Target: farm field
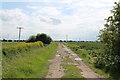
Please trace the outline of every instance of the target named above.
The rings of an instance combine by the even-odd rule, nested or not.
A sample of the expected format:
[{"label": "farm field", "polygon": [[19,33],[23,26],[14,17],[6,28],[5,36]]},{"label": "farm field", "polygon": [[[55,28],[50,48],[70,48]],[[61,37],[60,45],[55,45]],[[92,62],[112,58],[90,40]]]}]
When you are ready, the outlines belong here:
[{"label": "farm field", "polygon": [[[56,52],[58,45],[58,43],[54,43],[54,42],[50,44],[51,45],[39,47],[35,47],[35,45],[34,45],[35,43],[32,43],[33,48],[32,46],[29,50],[28,52],[28,50],[26,51],[24,50],[17,54],[16,53],[10,57],[9,57],[5,55],[3,55],[3,59],[2,72],[2,77],[5,78],[41,78],[45,76],[47,72],[49,63],[48,60],[49,59],[53,57]],[[10,46],[8,45],[12,45],[13,47],[19,45],[23,44],[21,43],[4,43],[6,44],[2,44],[4,45],[8,47]],[[26,43],[29,44],[31,43]]]},{"label": "farm field", "polygon": [[22,43],[14,42],[2,42],[2,46],[14,46],[20,44]]}]

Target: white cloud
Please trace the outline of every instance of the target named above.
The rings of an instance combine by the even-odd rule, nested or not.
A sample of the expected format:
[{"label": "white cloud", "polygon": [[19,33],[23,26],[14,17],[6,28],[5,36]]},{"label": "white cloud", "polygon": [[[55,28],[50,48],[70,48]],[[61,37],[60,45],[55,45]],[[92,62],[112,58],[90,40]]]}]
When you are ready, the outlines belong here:
[{"label": "white cloud", "polygon": [[50,7],[52,6],[44,7],[39,7],[35,6],[37,7],[37,11],[32,13],[34,15],[45,15],[54,16],[62,14],[61,13],[59,9],[61,8],[59,7]]},{"label": "white cloud", "polygon": [[2,32],[3,38],[9,38],[10,40],[10,36],[12,39],[13,37],[16,38],[15,36],[17,36],[18,32],[17,27],[22,26],[28,25],[26,24],[29,22],[29,18],[21,9],[15,8],[17,9],[6,10],[8,9],[4,10],[0,10],[0,15],[1,15],[0,19],[2,20]]},{"label": "white cloud", "polygon": [[38,9],[40,7],[34,6],[26,6],[27,8],[34,9]]},{"label": "white cloud", "polygon": [[12,24],[10,25],[14,24],[12,25],[18,25],[23,26],[21,25],[26,24],[29,19],[27,15],[24,13],[23,12],[21,9],[15,8],[17,9],[7,10],[2,10],[0,14],[1,15],[2,15],[1,19],[2,18],[3,25],[4,23],[7,24]]},{"label": "white cloud", "polygon": [[[97,39],[96,37],[98,34],[100,29],[103,28],[104,20],[104,18],[106,18],[110,15],[110,11],[112,8],[114,4],[114,1],[119,1],[117,0],[98,0],[100,1],[96,0],[42,0],[42,7],[40,3],[40,5],[31,5],[31,4],[24,7],[30,8],[30,9],[23,12],[23,10],[21,9],[15,8],[17,9],[3,10],[0,12],[0,16],[2,11],[3,28],[4,30],[9,27],[12,27],[12,29],[10,29],[3,32],[12,33],[17,33],[17,32],[15,29],[17,28],[15,27],[19,25],[22,26],[22,24],[25,28],[22,32],[27,35],[39,33],[43,32],[52,35],[53,38],[56,39],[65,39],[66,34],[69,34],[69,38],[72,39],[77,39],[78,41],[78,35],[81,40],[93,40]],[[30,12],[28,11],[31,10],[29,15],[27,12]],[[14,30],[16,31],[16,32],[12,32]],[[4,28],[5,27],[7,28]]]}]

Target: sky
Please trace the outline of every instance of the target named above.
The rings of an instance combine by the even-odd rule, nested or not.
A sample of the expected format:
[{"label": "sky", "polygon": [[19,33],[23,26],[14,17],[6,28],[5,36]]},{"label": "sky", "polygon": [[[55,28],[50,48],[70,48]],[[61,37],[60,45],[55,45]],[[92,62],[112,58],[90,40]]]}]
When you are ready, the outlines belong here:
[{"label": "sky", "polygon": [[68,35],[68,40],[83,40],[94,41],[98,39],[99,31],[99,30],[104,28],[105,20],[103,20],[111,15],[110,10],[113,9],[114,3],[114,2],[118,2],[120,0],[3,0],[0,4],[2,4],[2,6],[0,6],[0,35],[2,35],[2,38],[9,39],[18,39],[18,31],[17,27],[23,27],[21,34],[21,39],[28,39],[30,35],[35,35],[39,33],[45,33],[49,35],[54,39],[52,40],[64,40],[66,39],[66,35]]}]

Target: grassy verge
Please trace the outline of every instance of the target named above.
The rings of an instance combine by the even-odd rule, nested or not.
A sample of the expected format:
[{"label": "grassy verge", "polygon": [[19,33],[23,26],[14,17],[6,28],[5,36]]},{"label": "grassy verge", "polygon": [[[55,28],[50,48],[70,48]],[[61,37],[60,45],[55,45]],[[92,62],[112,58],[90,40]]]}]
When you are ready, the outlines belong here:
[{"label": "grassy verge", "polygon": [[14,46],[22,43],[16,42],[2,42],[2,46]]},{"label": "grassy verge", "polygon": [[70,63],[68,62],[73,63],[75,62],[67,57],[69,56],[66,56],[66,59],[62,62],[65,64],[62,64],[62,65],[65,70],[65,76],[64,74],[63,78],[84,78],[80,75],[81,71],[81,70],[74,65],[69,65],[66,63]]},{"label": "grassy verge", "polygon": [[[49,64],[48,59],[53,58],[53,57],[56,52],[58,45],[58,43],[53,43],[45,47],[30,49],[32,50],[26,53],[23,53],[23,54],[13,58],[12,60],[6,59],[6,61],[3,61],[3,73],[2,77],[5,78],[40,78],[45,77],[46,74],[48,69]],[[5,58],[4,56],[3,58]]]},{"label": "grassy verge", "polygon": [[93,70],[99,74],[105,76],[103,77],[107,78],[111,76],[107,73],[104,73],[106,72],[101,69],[98,68],[97,69],[91,61],[93,60],[91,60],[87,57],[81,56],[79,53],[78,57],[79,55],[83,60],[86,65],[87,65]]},{"label": "grassy verge", "polygon": [[0,42],[0,80],[1,80],[2,76],[2,42]]}]

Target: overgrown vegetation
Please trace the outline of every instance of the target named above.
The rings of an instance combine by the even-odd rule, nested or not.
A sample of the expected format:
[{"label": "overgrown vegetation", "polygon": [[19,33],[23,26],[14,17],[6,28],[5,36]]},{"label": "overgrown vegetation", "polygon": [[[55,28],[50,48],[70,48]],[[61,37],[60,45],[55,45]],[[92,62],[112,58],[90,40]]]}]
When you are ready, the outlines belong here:
[{"label": "overgrown vegetation", "polygon": [[2,43],[0,41],[0,79],[2,79]]},{"label": "overgrown vegetation", "polygon": [[112,16],[109,16],[106,20],[106,24],[104,26],[105,28],[101,30],[101,34],[99,35],[99,39],[105,44],[105,48],[103,53],[100,54],[98,58],[96,63],[98,67],[102,65],[102,67],[101,68],[106,70],[107,73],[108,71],[111,75],[113,77],[118,79],[119,78],[120,80],[119,74],[120,76],[120,69],[119,71],[120,65],[120,3],[116,3],[115,1],[115,5],[113,9],[111,10]]},{"label": "overgrown vegetation", "polygon": [[[32,47],[33,48],[31,48],[27,51],[24,50],[18,54],[15,54],[14,57],[13,56],[11,60],[9,57],[10,56],[3,55],[2,75],[3,78],[41,78],[46,77],[44,76],[48,73],[47,72],[49,65],[48,59],[53,58],[55,53],[56,53],[57,47],[58,47],[58,43],[52,43],[49,45],[45,47],[39,47],[38,49],[38,46],[34,47],[32,46],[36,46],[33,44],[37,44],[39,42],[34,43],[32,43],[30,44],[32,45],[28,47]],[[22,45],[21,43],[15,46]],[[31,43],[25,43],[24,43],[26,45]],[[14,49],[14,45],[13,48],[11,49]],[[9,54],[11,53],[6,53]]]},{"label": "overgrown vegetation", "polygon": [[[17,56],[17,54],[22,54],[22,52],[26,52],[31,50],[29,49],[36,48],[43,47],[43,43],[40,41],[33,43],[20,43],[19,45],[9,46],[5,45],[2,47],[2,51],[3,55],[10,58],[14,56]],[[9,43],[9,45],[10,45],[10,44]]]},{"label": "overgrown vegetation", "polygon": [[[2,51],[3,62],[2,63],[2,77],[5,78],[40,78],[44,77],[47,73],[47,72],[49,65],[48,59],[52,58],[56,52],[57,46],[58,48],[58,43],[51,43],[52,39],[51,37],[47,35],[42,33],[43,34],[37,34],[37,36],[32,36],[26,41],[30,43],[21,42],[23,43],[11,42],[12,43],[8,42],[3,42]],[[51,45],[46,45],[46,44],[50,44]]]},{"label": "overgrown vegetation", "polygon": [[[83,76],[81,76],[80,72],[81,74],[81,70],[74,65],[69,65],[66,63],[76,63],[71,59],[67,57],[69,56],[66,56],[66,58],[63,62],[65,63],[61,65],[63,66],[65,70],[64,69],[65,74],[62,78],[83,78]],[[63,80],[64,80],[65,79],[63,79]]]},{"label": "overgrown vegetation", "polygon": [[[71,50],[73,50],[76,54],[77,52],[78,56],[80,56],[86,64],[96,72],[100,74],[106,76],[104,77],[109,77],[109,73],[105,73],[105,71],[100,69],[101,68],[96,67],[96,60],[98,59],[98,55],[105,50],[103,50],[104,48],[104,44],[103,44],[100,42],[68,42],[63,44],[67,45]],[[102,65],[101,66],[102,68]]]},{"label": "overgrown vegetation", "polygon": [[15,42],[3,42],[1,43],[3,48],[4,46],[11,47],[19,44],[21,43]]}]

